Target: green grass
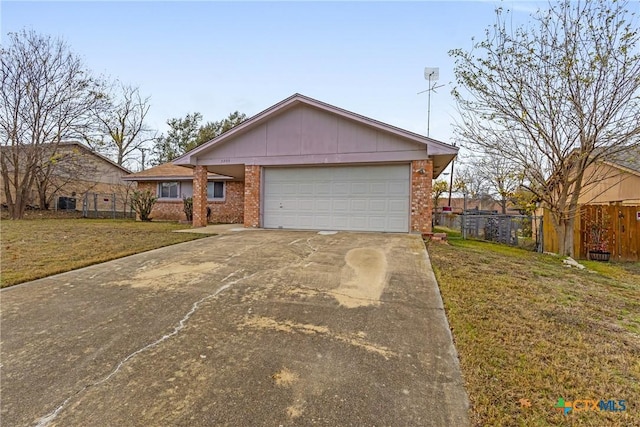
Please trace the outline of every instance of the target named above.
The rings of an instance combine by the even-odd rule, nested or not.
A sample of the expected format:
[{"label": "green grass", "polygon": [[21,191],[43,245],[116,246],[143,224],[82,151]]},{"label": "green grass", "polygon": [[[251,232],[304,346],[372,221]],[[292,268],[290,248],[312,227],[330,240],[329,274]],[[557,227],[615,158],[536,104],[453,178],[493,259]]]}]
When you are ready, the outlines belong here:
[{"label": "green grass", "polygon": [[0,223],[1,265],[0,287],[5,287],[94,264],[157,248],[207,236],[207,235],[187,233],[172,233],[173,230],[189,228],[189,225],[167,222],[138,222],[131,220],[48,218],[13,220],[3,219]]},{"label": "green grass", "polygon": [[[640,263],[618,264],[585,262],[589,272],[563,267],[561,258],[530,252],[507,246],[483,242],[450,238],[449,244],[429,243],[429,252],[440,287],[459,356],[463,374],[472,405],[471,416],[474,426],[549,426],[553,425],[622,426],[640,425]],[[567,401],[582,399],[623,399],[627,401],[627,411],[615,413],[584,411],[563,415],[553,408],[560,396]],[[532,407],[521,407],[520,399],[528,399]]]}]

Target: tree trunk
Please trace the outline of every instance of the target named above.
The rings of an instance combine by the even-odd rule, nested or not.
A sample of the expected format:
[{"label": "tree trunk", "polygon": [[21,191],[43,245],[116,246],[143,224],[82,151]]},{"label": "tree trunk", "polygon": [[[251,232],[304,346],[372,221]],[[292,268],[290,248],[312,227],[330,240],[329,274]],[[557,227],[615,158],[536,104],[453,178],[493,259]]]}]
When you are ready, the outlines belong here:
[{"label": "tree trunk", "polygon": [[39,187],[38,191],[39,197],[39,208],[43,210],[48,210],[49,208],[49,203],[47,199],[46,189],[42,190]]},{"label": "tree trunk", "polygon": [[502,214],[506,214],[507,199],[502,199],[500,202],[500,203]]},{"label": "tree trunk", "polygon": [[562,256],[567,256],[574,257],[574,227],[575,219],[574,215],[557,214],[551,213],[552,224],[558,241],[558,254]]},{"label": "tree trunk", "polygon": [[26,198],[18,191],[13,202],[8,204],[9,210],[10,219],[23,219],[26,206]]}]

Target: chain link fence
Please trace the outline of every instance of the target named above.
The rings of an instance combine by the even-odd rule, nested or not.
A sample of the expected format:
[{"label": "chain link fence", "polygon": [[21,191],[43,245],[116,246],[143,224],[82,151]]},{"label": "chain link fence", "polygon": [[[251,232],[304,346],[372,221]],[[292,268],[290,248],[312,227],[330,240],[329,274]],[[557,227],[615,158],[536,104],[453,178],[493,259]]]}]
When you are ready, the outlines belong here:
[{"label": "chain link fence", "polygon": [[434,215],[434,225],[444,227],[461,232],[463,238],[469,238],[495,242],[542,252],[542,217],[522,215],[501,214],[473,210],[460,213],[448,212],[439,212]]},{"label": "chain link fence", "polygon": [[135,213],[131,207],[129,194],[123,195],[116,193],[97,193],[89,192],[78,197],[74,195],[70,196],[57,196],[55,203],[55,210],[59,212],[81,212],[83,218],[135,218]]}]

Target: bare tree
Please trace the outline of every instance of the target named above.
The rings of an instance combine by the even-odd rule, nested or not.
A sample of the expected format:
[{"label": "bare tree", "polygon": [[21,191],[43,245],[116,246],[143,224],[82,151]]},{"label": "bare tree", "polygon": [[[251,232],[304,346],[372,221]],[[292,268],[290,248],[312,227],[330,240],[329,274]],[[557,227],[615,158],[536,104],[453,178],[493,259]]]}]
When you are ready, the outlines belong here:
[{"label": "bare tree", "polygon": [[506,214],[507,206],[512,199],[516,191],[522,184],[522,173],[518,171],[517,165],[506,157],[487,154],[473,158],[472,163],[473,172],[481,177],[481,180],[484,184],[484,193],[488,194],[493,200],[497,201],[500,206],[502,214]]},{"label": "bare tree", "polygon": [[141,96],[138,87],[131,86],[116,82],[111,89],[107,105],[101,105],[93,111],[97,122],[97,132],[84,137],[88,144],[93,148],[113,158],[118,165],[123,166],[133,155],[137,155],[138,151],[155,138],[155,132],[146,125],[145,121],[150,108],[150,98]]},{"label": "bare tree", "polygon": [[[79,58],[71,52],[64,41],[39,34],[31,30],[8,34],[8,45],[1,47],[0,132],[0,169],[6,202],[12,219],[22,218],[39,169],[43,162],[43,156],[55,156],[61,140],[83,133],[89,122],[88,113],[102,97],[101,86],[87,71]],[[47,152],[42,151],[47,146]]]},{"label": "bare tree", "polygon": [[457,131],[468,145],[474,145],[489,154],[510,159],[523,171],[528,187],[549,210],[562,255],[573,255],[573,229],[578,210],[578,198],[582,188],[589,181],[584,172],[589,165],[640,143],[640,36],[635,16],[627,10],[629,4],[637,10],[638,3],[612,2],[605,0],[562,1],[536,14],[531,25],[512,29],[509,17],[499,8],[496,23],[486,30],[486,39],[476,43],[470,53],[460,49],[449,52],[455,59],[455,73],[460,87],[453,90],[462,118]]},{"label": "bare tree", "polygon": [[453,185],[453,191],[466,194],[470,202],[477,202],[480,208],[482,208],[482,203],[488,201],[487,199],[492,199],[488,202],[492,204],[494,200],[485,192],[486,184],[483,177],[475,172],[469,164],[461,163],[458,169]]}]

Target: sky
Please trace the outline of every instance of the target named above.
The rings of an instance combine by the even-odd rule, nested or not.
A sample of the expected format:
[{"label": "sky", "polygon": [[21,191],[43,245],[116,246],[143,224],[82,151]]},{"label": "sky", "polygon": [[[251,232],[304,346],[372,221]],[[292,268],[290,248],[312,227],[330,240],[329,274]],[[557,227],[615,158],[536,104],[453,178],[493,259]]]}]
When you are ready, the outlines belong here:
[{"label": "sky", "polygon": [[251,116],[292,95],[298,93],[422,135],[427,133],[427,93],[417,94],[427,89],[424,67],[439,67],[438,89],[431,96],[430,137],[455,144],[453,129],[457,114],[451,91],[454,85],[454,61],[447,53],[454,48],[471,49],[473,37],[482,38],[485,29],[495,21],[496,6],[514,10],[514,22],[526,21],[530,14],[546,3],[518,1],[306,2],[248,2],[82,1],[62,2],[6,1],[0,1],[0,43],[4,43],[8,32],[27,29],[62,38],[93,72],[139,87],[142,95],[152,98],[147,123],[152,128],[165,133],[167,119],[199,111],[206,121],[221,120],[236,110]]}]

